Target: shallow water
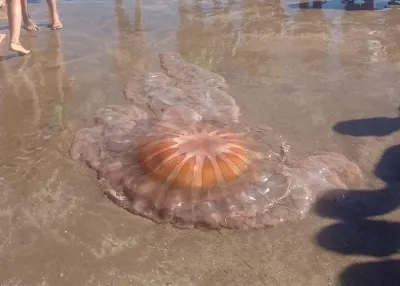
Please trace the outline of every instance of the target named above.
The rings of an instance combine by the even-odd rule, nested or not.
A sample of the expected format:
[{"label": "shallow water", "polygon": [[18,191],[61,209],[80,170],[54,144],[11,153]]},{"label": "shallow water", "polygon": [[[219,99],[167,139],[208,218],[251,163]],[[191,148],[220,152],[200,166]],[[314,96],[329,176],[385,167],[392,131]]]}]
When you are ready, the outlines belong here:
[{"label": "shallow water", "polygon": [[[340,2],[328,2],[328,9],[300,9],[295,1],[168,1],[164,0],[134,1],[62,1],[59,7],[65,29],[55,32],[47,29],[48,18],[45,3],[31,3],[31,16],[40,26],[40,32],[23,33],[21,40],[33,53],[28,57],[15,57],[2,46],[0,53],[0,181],[2,192],[0,207],[0,285],[277,285],[369,285],[354,284],[358,276],[343,278],[352,265],[376,260],[391,255],[394,251],[365,253],[337,251],[323,243],[319,234],[337,221],[315,215],[298,222],[262,231],[240,232],[235,231],[209,232],[176,230],[130,214],[112,203],[100,192],[94,172],[69,158],[68,153],[73,136],[91,113],[106,105],[127,103],[122,93],[125,86],[133,76],[159,70],[158,53],[171,51],[181,53],[186,60],[225,77],[243,115],[256,123],[262,123],[279,130],[291,145],[294,155],[300,157],[318,150],[339,152],[358,163],[370,179],[365,189],[384,188],[385,182],[375,179],[374,169],[384,150],[398,143],[400,137],[396,127],[381,136],[367,123],[362,137],[343,136],[334,130],[335,123],[353,119],[386,118],[386,126],[398,121],[400,59],[398,30],[400,26],[399,9],[384,9],[380,2],[377,11],[344,11]],[[362,233],[353,233],[351,227],[330,238],[346,242],[354,235],[361,245],[366,238]],[[390,225],[387,236],[400,238],[397,225]],[[398,212],[387,213],[382,219],[399,222]],[[373,245],[394,244],[379,237],[373,239]],[[0,30],[8,30],[3,15],[0,11]],[[365,272],[378,279],[380,267]],[[400,201],[396,192],[387,199]],[[379,280],[370,281],[371,285],[378,285]]]}]

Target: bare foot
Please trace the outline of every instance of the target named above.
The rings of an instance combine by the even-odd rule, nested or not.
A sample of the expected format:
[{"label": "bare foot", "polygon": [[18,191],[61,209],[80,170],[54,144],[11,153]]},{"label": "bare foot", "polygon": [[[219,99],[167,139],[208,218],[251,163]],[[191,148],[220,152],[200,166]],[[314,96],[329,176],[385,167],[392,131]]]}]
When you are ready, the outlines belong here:
[{"label": "bare foot", "polygon": [[0,45],[2,43],[6,36],[6,34],[1,34],[0,32]]},{"label": "bare foot", "polygon": [[62,28],[63,26],[60,20],[58,15],[55,15],[53,18],[52,23],[50,27],[54,30],[57,30]]},{"label": "bare foot", "polygon": [[6,2],[6,0],[0,0],[0,8],[3,8],[5,6]]},{"label": "bare foot", "polygon": [[20,43],[12,42],[10,42],[10,47],[9,45],[10,50],[22,55],[26,55],[30,53],[30,50],[25,49]]},{"label": "bare foot", "polygon": [[26,20],[24,20],[23,28],[28,31],[35,31],[39,29],[37,25],[29,18]]}]

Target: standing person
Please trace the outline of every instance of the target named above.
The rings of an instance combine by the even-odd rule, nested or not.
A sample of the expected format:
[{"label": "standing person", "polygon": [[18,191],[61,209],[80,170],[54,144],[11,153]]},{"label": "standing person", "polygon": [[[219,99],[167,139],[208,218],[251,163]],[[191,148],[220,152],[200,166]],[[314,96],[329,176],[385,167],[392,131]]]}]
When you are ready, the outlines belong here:
[{"label": "standing person", "polygon": [[[33,31],[38,30],[38,26],[36,24],[30,17],[28,11],[28,0],[20,0],[22,4],[23,24],[24,22],[23,28],[29,31]],[[52,20],[52,24],[49,26],[54,30],[60,29],[63,27],[59,17],[58,10],[57,12],[56,0],[47,0],[47,4],[48,4],[51,15]]]},{"label": "standing person", "polygon": [[[7,11],[10,34],[10,42],[9,46],[10,50],[14,51],[20,54],[25,55],[30,53],[30,51],[26,49],[21,45],[20,40],[20,36],[22,20],[24,24],[24,28],[29,31],[38,30],[38,26],[30,19],[28,11],[28,5],[27,0],[0,0],[0,8],[3,7],[7,1]],[[62,29],[62,24],[59,17],[56,4],[56,0],[47,0],[48,5],[51,13],[52,21],[51,28],[55,30],[56,29]],[[3,42],[6,36],[5,34],[0,33],[0,44]]]},{"label": "standing person", "polygon": [[[30,51],[26,49],[21,45],[20,40],[20,36],[22,20],[22,15],[21,0],[7,0],[7,11],[8,21],[10,33],[10,42],[9,46],[10,50],[14,51],[20,54],[25,55],[30,53]],[[5,34],[3,38],[4,41]]]}]

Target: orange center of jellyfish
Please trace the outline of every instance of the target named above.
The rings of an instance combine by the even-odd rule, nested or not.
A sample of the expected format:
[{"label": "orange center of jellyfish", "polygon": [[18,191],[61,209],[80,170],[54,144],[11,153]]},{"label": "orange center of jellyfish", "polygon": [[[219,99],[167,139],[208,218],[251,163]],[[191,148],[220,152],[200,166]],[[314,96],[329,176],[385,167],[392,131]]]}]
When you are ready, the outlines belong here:
[{"label": "orange center of jellyfish", "polygon": [[218,184],[223,184],[234,180],[240,176],[247,168],[251,163],[247,157],[248,151],[244,146],[246,142],[240,135],[241,134],[215,131],[209,132],[202,131],[197,133],[190,134],[186,132],[181,132],[174,134],[169,134],[162,138],[147,137],[146,143],[141,145],[139,151],[139,161],[144,169],[163,182],[168,183],[178,188],[208,188]]}]

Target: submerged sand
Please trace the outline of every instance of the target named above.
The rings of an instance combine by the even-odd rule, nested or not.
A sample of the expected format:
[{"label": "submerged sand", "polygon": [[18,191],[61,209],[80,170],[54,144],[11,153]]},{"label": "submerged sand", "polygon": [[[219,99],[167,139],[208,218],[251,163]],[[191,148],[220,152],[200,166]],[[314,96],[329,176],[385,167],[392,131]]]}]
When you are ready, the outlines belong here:
[{"label": "submerged sand", "polygon": [[[386,149],[396,145],[400,140],[398,119],[400,62],[398,29],[400,25],[399,10],[343,11],[340,4],[328,6],[327,10],[315,9],[298,10],[298,2],[290,1],[182,1],[60,1],[64,29],[56,32],[46,28],[48,21],[45,3],[31,3],[31,16],[42,28],[37,32],[23,32],[21,40],[32,53],[29,57],[15,57],[2,45],[0,55],[0,286],[86,285],[398,285],[388,271],[400,265],[388,259],[395,259],[400,239],[398,204],[400,200],[394,186],[396,179],[383,181],[375,178],[375,166]],[[122,91],[132,77],[159,70],[158,52],[179,52],[186,60],[223,76],[230,86],[230,92],[248,120],[268,125],[277,130],[290,142],[294,156],[302,157],[317,150],[339,152],[359,164],[369,179],[364,189],[376,191],[376,205],[367,206],[370,213],[382,215],[373,219],[394,222],[382,224],[357,218],[341,224],[335,219],[314,214],[304,220],[261,231],[215,231],[180,230],[133,215],[110,202],[101,192],[94,171],[70,159],[68,152],[75,132],[85,125],[85,119],[99,108],[114,104],[127,104]],[[376,120],[361,122],[363,130],[357,137],[341,135],[334,127],[338,122],[369,118]],[[6,21],[0,11],[0,29],[7,31]],[[364,192],[361,199],[368,201],[369,193]],[[349,127],[341,133],[356,133]],[[395,158],[398,148],[389,156]]]}]

